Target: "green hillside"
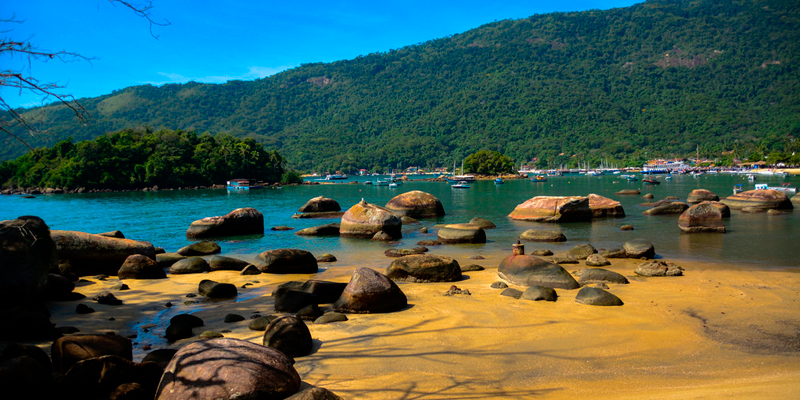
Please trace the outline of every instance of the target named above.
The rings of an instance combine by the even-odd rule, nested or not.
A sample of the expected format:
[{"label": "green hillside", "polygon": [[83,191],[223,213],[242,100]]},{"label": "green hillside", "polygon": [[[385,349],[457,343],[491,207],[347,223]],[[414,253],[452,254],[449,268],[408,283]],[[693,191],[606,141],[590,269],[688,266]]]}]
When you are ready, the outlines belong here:
[{"label": "green hillside", "polygon": [[[794,151],[800,130],[800,7],[796,0],[653,0],[624,9],[536,15],[526,19],[499,21],[459,34],[395,50],[332,63],[309,64],[257,81],[132,87],[102,97],[80,100],[93,117],[92,123],[81,127],[63,107],[50,106],[26,112],[45,133],[33,142],[49,146],[64,138],[87,139],[112,131],[143,126],[250,137],[285,156],[289,167],[304,171],[448,165],[480,149],[499,151],[517,162],[538,158],[540,165],[606,161],[638,163],[649,157],[694,155],[699,144],[701,156],[718,157],[724,151],[735,150],[734,156],[760,156],[771,151]],[[16,158],[27,149],[10,139],[0,151],[0,159]]]}]

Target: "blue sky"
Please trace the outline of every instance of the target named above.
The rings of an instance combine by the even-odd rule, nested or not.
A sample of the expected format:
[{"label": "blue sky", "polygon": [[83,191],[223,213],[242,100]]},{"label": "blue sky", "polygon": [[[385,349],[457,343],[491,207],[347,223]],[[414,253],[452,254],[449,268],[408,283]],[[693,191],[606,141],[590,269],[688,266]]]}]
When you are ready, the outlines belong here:
[{"label": "blue sky", "polygon": [[[632,0],[590,1],[586,0],[494,1],[422,1],[418,0],[396,1],[257,1],[153,0],[151,13],[155,21],[170,21],[169,27],[153,26],[152,31],[158,38],[151,36],[148,22],[121,5],[104,0],[48,1],[36,0],[12,1],[0,3],[0,20],[14,18],[21,23],[0,23],[3,39],[26,40],[40,50],[73,52],[91,58],[90,62],[79,60],[63,62],[57,60],[28,62],[25,58],[0,57],[0,70],[20,70],[44,83],[55,83],[66,87],[58,92],[72,94],[77,98],[98,96],[133,85],[196,82],[223,83],[231,79],[250,80],[260,78],[310,62],[330,62],[398,48],[462,32],[496,20],[524,18],[543,13],[624,7],[641,2]],[[28,107],[42,104],[41,98],[14,89],[0,88],[0,94],[9,105]],[[145,4],[138,0],[131,0],[135,4]]]}]

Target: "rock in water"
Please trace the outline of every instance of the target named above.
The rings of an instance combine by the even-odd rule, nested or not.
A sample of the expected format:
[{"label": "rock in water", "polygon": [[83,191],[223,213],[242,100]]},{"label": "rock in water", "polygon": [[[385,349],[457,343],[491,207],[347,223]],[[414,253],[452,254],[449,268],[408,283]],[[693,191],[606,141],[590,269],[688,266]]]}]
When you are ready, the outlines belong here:
[{"label": "rock in water", "polygon": [[588,195],[589,203],[589,207],[592,212],[593,218],[618,218],[625,217],[625,212],[620,202],[592,193]]},{"label": "rock in water", "polygon": [[293,357],[301,357],[310,354],[312,349],[312,338],[309,329],[301,319],[294,316],[283,316],[274,320],[265,328],[265,332],[262,341],[263,345],[269,347],[279,350],[288,356]]},{"label": "rock in water", "polygon": [[452,244],[463,243],[486,243],[486,235],[484,230],[478,226],[469,224],[449,224],[441,227],[437,233],[437,238],[439,242]]},{"label": "rock in water", "polygon": [[564,234],[558,231],[547,230],[537,229],[529,229],[521,233],[518,239],[522,240],[538,242],[562,242],[567,240]]},{"label": "rock in water", "polygon": [[192,222],[185,235],[189,238],[200,238],[219,237],[263,234],[264,230],[263,216],[260,212],[253,208],[238,208],[223,216],[208,217]]},{"label": "rock in water", "polygon": [[457,261],[449,257],[426,254],[419,254],[400,257],[392,262],[386,271],[386,276],[395,281],[403,281],[423,283],[430,282],[451,282],[462,280],[461,269]]},{"label": "rock in water", "polygon": [[576,296],[575,301],[581,304],[600,306],[622,306],[623,302],[615,295],[602,289],[593,287],[583,287]]},{"label": "rock in water", "polygon": [[363,200],[358,203],[345,212],[341,219],[340,232],[340,236],[347,237],[372,238],[378,232],[383,231],[390,235],[393,239],[398,239],[402,237],[401,229],[402,225],[401,219],[385,208],[373,204],[369,204]]},{"label": "rock in water", "polygon": [[589,221],[592,219],[592,211],[589,207],[589,201],[587,197],[573,196],[536,196],[519,205],[510,213],[508,217],[515,220],[533,221],[542,222],[566,222]]},{"label": "rock in water", "polygon": [[503,259],[498,268],[498,276],[514,284],[524,286],[540,286],[552,288],[577,289],[579,286],[573,277],[562,267],[533,256],[527,255],[516,255],[512,254]]},{"label": "rock in water", "polygon": [[417,190],[413,191],[407,192],[394,197],[386,204],[385,208],[398,216],[406,216],[414,218],[433,218],[446,215],[441,202],[434,196],[428,193]]},{"label": "rock in water", "polygon": [[690,207],[688,204],[681,202],[669,202],[667,203],[661,204],[643,212],[643,215],[663,215],[680,214]]},{"label": "rock in water", "polygon": [[350,281],[345,288],[341,296],[333,305],[334,311],[346,313],[380,313],[398,311],[407,307],[407,298],[398,286],[390,279],[384,275],[369,268],[362,267],[356,269]]},{"label": "rock in water", "polygon": [[694,205],[694,204],[698,204],[704,201],[719,201],[719,196],[715,193],[706,189],[694,189],[687,197],[687,203]]},{"label": "rock in water", "polygon": [[332,223],[319,226],[306,228],[300,230],[294,233],[295,235],[304,236],[340,236],[340,223]]},{"label": "rock in water", "polygon": [[300,386],[300,378],[293,366],[293,360],[276,349],[237,339],[221,338],[195,342],[185,346],[178,351],[167,366],[156,393],[155,400],[214,399],[280,399],[285,398],[297,392]]},{"label": "rock in water", "polygon": [[591,255],[597,253],[597,250],[590,244],[579,244],[567,251],[567,256],[577,260],[583,260],[587,259]]},{"label": "rock in water", "polygon": [[496,228],[496,224],[495,224],[491,221],[487,219],[479,217],[473,217],[469,222],[469,224],[481,227],[483,229],[492,229]]},{"label": "rock in water", "polygon": [[217,243],[210,241],[201,241],[199,242],[193,243],[182,248],[177,251],[178,254],[186,257],[193,256],[201,256],[217,254],[221,252],[221,247]]},{"label": "rock in water", "polygon": [[312,274],[318,272],[318,264],[316,259],[313,254],[305,250],[293,249],[278,249],[265,251],[259,254],[255,263],[263,273],[289,274]]},{"label": "rock in water", "polygon": [[136,254],[128,257],[119,269],[118,274],[119,279],[162,279],[166,278],[166,274],[156,261],[146,256]]},{"label": "rock in water", "polygon": [[318,196],[311,199],[306,202],[303,206],[298,209],[298,212],[306,213],[307,212],[336,212],[341,210],[339,203],[333,199],[327,198],[322,196]]},{"label": "rock in water", "polygon": [[678,225],[681,230],[686,233],[696,233],[703,232],[722,233],[726,233],[726,228],[722,220],[722,213],[721,209],[710,202],[702,202],[691,207],[682,213],[679,219]]},{"label": "rock in water", "polygon": [[155,247],[150,243],[124,239],[113,238],[81,232],[52,230],[51,235],[56,245],[60,263],[72,265],[76,270],[63,272],[72,272],[79,276],[86,276],[104,274],[111,276],[118,276],[118,271],[129,255],[140,254],[155,260]]},{"label": "rock in water", "polygon": [[16,304],[25,303],[39,298],[43,295],[46,288],[48,272],[58,272],[58,257],[56,246],[50,236],[50,229],[41,218],[30,216],[24,216],[17,219],[0,222],[0,300],[5,304]]},{"label": "rock in water", "polygon": [[788,198],[785,193],[774,190],[751,190],[742,192],[721,200],[722,203],[735,210],[740,210],[746,207],[765,211],[769,209],[793,209],[792,203]]}]

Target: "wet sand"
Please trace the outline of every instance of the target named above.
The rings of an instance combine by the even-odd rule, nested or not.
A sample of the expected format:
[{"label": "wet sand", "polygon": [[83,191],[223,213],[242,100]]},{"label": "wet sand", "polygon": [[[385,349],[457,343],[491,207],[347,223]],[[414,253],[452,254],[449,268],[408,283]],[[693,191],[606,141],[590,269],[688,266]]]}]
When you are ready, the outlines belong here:
[{"label": "wet sand", "polygon": [[[766,399],[791,398],[800,392],[800,275],[794,271],[745,270],[733,265],[700,264],[670,260],[685,268],[685,277],[639,278],[632,273],[639,260],[611,259],[610,269],[629,277],[629,285],[610,285],[610,290],[626,303],[620,307],[593,307],[574,302],[576,291],[558,290],[558,302],[536,302],[505,297],[489,285],[497,280],[497,264],[507,254],[484,254],[485,260],[469,260],[469,247],[439,246],[431,253],[454,256],[461,265],[480,264],[487,270],[467,273],[464,280],[455,283],[399,284],[408,298],[409,308],[390,314],[347,315],[350,321],[316,325],[308,322],[316,348],[311,355],[298,358],[295,366],[305,382],[328,389],[349,399],[456,399],[524,398],[675,399],[727,398]],[[366,266],[382,272],[393,260],[382,255],[347,255],[334,264],[320,264],[325,270],[315,275],[268,275],[242,276],[235,272],[172,276],[166,280],[126,281],[131,290],[114,293],[125,305],[115,307],[96,304],[89,298],[119,282],[114,276],[103,282],[89,278],[75,290],[89,297],[81,301],[50,303],[53,321],[59,326],[76,326],[84,333],[116,332],[134,339],[134,359],[139,362],[147,351],[168,346],[161,337],[171,316],[188,311],[204,319],[207,326],[193,330],[196,335],[208,329],[261,344],[262,333],[246,328],[252,314],[271,315],[273,301],[269,295],[278,284],[291,280],[324,279],[346,283],[355,267]],[[202,278],[233,283],[239,287],[239,299],[211,302],[200,297],[188,298]],[[472,295],[443,296],[452,284],[470,291]],[[98,310],[94,314],[76,315],[75,305],[82,302]],[[243,315],[247,320],[230,324],[223,321],[228,312]],[[583,263],[563,266],[570,271],[585,268]],[[240,288],[247,282],[256,282],[247,289]]]}]

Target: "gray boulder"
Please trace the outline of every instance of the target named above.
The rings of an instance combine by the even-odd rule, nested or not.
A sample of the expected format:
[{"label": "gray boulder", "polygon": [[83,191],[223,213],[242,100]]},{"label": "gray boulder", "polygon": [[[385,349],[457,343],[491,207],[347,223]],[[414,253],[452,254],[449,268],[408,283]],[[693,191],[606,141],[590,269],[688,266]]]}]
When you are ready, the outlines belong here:
[{"label": "gray boulder", "polygon": [[399,216],[407,216],[415,218],[432,218],[444,216],[445,212],[441,202],[434,196],[428,193],[417,190],[403,193],[394,197],[386,204],[385,208]]},{"label": "gray boulder", "polygon": [[624,276],[618,273],[600,268],[589,268],[573,272],[575,276],[578,276],[580,285],[583,286],[594,283],[604,283],[627,284],[629,283],[628,279]]},{"label": "gray boulder", "polygon": [[487,219],[479,217],[473,217],[469,222],[469,224],[481,227],[483,229],[492,229],[496,228],[496,225],[491,221]]},{"label": "gray boulder", "polygon": [[217,243],[210,241],[199,241],[186,246],[178,250],[177,253],[183,256],[189,257],[192,256],[201,256],[217,254],[221,252],[221,247]]},{"label": "gray boulder", "polygon": [[603,255],[599,254],[592,254],[587,257],[585,262],[587,266],[599,267],[604,266],[610,265],[610,262]]},{"label": "gray boulder", "polygon": [[341,207],[337,201],[333,199],[327,198],[322,196],[318,196],[313,198],[309,200],[302,206],[298,210],[298,212],[306,213],[311,212],[337,212],[341,210]]},{"label": "gray boulder", "polygon": [[209,272],[210,268],[208,262],[202,258],[198,257],[191,257],[175,262],[169,269],[170,274],[185,274],[200,273]]},{"label": "gray boulder", "polygon": [[623,248],[629,258],[642,258],[651,259],[655,256],[655,252],[653,244],[649,241],[645,239],[633,239],[635,240],[628,241],[624,243]]},{"label": "gray boulder", "polygon": [[597,250],[590,244],[578,244],[566,252],[568,256],[577,260],[583,260],[587,259],[591,255],[597,253]]},{"label": "gray boulder", "polygon": [[549,301],[553,302],[557,301],[557,295],[556,291],[552,288],[540,286],[531,286],[524,291],[520,297],[520,299],[535,301]]},{"label": "gray boulder", "polygon": [[250,263],[242,260],[230,257],[222,256],[218,255],[214,255],[208,259],[208,263],[210,271],[228,270],[229,271],[240,271],[250,264]]},{"label": "gray boulder", "polygon": [[563,267],[529,255],[516,255],[512,254],[503,259],[498,268],[498,276],[514,284],[525,286],[540,286],[553,288],[576,289],[580,286],[575,280]]},{"label": "gray boulder", "polygon": [[593,287],[582,287],[579,291],[575,299],[576,302],[582,304],[598,306],[622,306],[623,302],[615,295],[602,289]]},{"label": "gray boulder", "polygon": [[670,202],[659,205],[652,208],[643,212],[643,215],[669,215],[680,214],[690,207],[687,203],[677,202]]},{"label": "gray boulder", "polygon": [[484,231],[481,227],[469,224],[451,224],[441,226],[437,233],[439,242],[452,244],[463,243],[486,243],[486,235]]},{"label": "gray boulder", "polygon": [[339,236],[340,232],[340,223],[331,223],[323,225],[314,227],[305,228],[295,232],[295,235],[304,236]]},{"label": "gray boulder", "polygon": [[562,242],[567,240],[564,234],[558,231],[538,229],[530,229],[525,231],[520,234],[519,239],[521,240],[537,242]]}]

